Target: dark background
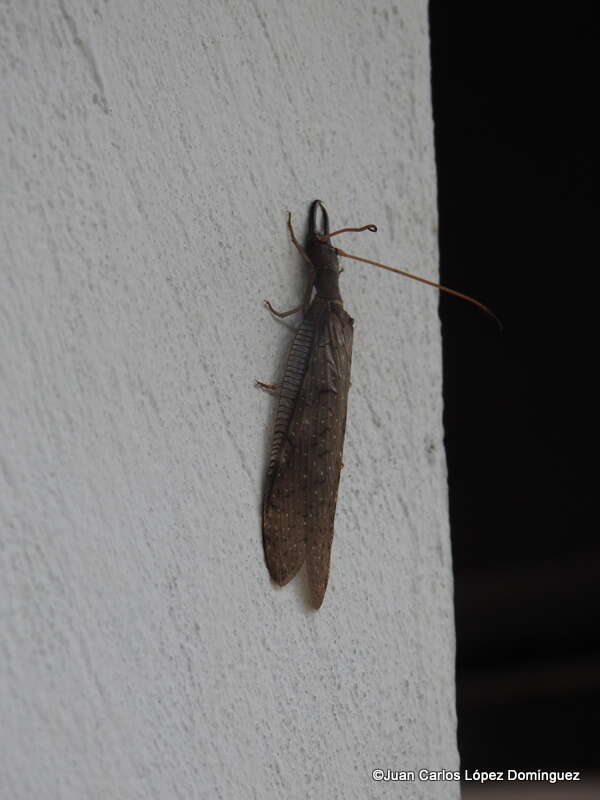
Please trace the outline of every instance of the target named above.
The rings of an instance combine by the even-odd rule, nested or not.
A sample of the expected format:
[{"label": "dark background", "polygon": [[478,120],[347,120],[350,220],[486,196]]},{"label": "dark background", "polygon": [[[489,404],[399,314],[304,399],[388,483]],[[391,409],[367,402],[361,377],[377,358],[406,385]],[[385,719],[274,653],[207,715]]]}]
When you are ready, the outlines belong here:
[{"label": "dark background", "polygon": [[599,132],[591,125],[598,101],[596,52],[600,31],[585,14],[586,5],[451,3],[434,0],[430,3],[433,96],[438,179],[442,283],[473,295],[492,308],[504,322],[503,334],[486,316],[462,302],[442,296],[440,306],[444,344],[445,415],[456,604],[458,737],[463,769],[596,769],[600,767],[600,552],[597,516],[585,478],[597,472],[597,452],[591,434],[596,418],[594,382],[598,359],[595,348],[597,180],[591,169]]}]

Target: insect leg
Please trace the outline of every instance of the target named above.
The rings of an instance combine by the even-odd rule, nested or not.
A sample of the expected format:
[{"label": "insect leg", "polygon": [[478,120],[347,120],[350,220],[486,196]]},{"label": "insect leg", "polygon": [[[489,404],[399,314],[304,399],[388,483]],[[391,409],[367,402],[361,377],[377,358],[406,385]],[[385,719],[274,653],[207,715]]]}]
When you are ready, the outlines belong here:
[{"label": "insect leg", "polygon": [[291,219],[291,212],[288,212],[288,219],[287,223],[290,236],[292,242],[304,259],[310,266],[311,270],[310,279],[308,283],[303,302],[302,307],[305,311],[310,304],[316,273],[315,268],[303,247],[299,243],[294,232]]},{"label": "insect leg", "polygon": [[266,383],[256,380],[255,382],[257,387],[270,392],[275,393],[279,391],[281,387],[281,384],[270,384]]},{"label": "insect leg", "polygon": [[287,223],[290,236],[292,242],[307,263],[314,269],[313,265],[304,249],[299,243],[296,237],[292,226],[291,217],[291,212],[288,212],[288,219]]},{"label": "insect leg", "polygon": [[304,310],[305,306],[302,304],[289,310],[284,312],[280,312],[274,309],[270,302],[268,300],[264,300],[265,305],[270,311],[273,314],[279,318],[284,318]]}]

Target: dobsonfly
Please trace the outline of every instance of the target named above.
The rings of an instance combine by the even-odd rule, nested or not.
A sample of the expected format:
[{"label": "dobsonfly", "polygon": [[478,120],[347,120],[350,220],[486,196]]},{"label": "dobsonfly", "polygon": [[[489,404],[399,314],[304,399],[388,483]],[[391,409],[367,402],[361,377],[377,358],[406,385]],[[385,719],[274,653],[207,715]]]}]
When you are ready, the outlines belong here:
[{"label": "dobsonfly", "polygon": [[[290,311],[277,312],[267,300],[266,305],[275,316],[282,318],[303,311],[303,320],[296,332],[288,355],[283,378],[279,386],[257,382],[259,386],[279,395],[263,504],[263,541],[266,563],[272,579],[281,586],[287,584],[306,561],[312,606],[317,610],[322,604],[328,581],[335,512],[341,471],[352,354],[353,320],[344,309],[340,293],[338,256],[348,257],[410,277],[471,302],[499,321],[489,309],[469,296],[398,269],[352,255],[332,246],[329,239],[342,232],[377,231],[376,225],[340,229],[330,234],[328,213],[320,200],[316,200],[310,205],[308,234],[305,249],[297,241],[288,215],[288,228],[293,243],[310,267],[311,275],[303,303]],[[321,210],[321,225],[317,226],[317,211]]]}]

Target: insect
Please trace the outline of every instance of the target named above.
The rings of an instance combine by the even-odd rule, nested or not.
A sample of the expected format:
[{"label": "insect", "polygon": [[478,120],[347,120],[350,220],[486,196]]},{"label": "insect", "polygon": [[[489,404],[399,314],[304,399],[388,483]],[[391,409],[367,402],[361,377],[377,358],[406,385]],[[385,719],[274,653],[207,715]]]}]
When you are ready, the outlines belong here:
[{"label": "insect", "polygon": [[[266,563],[272,579],[281,586],[286,585],[306,562],[312,604],[317,610],[322,605],[328,581],[335,514],[341,472],[352,355],[353,320],[343,308],[339,287],[339,255],[345,256],[406,275],[467,300],[493,315],[485,306],[468,296],[397,269],[349,254],[332,246],[329,239],[340,233],[350,231],[378,230],[375,225],[341,229],[330,234],[328,214],[321,201],[315,200],[310,206],[308,232],[305,249],[297,242],[288,214],[288,227],[292,241],[310,267],[310,280],[302,305],[285,312],[278,312],[265,300],[271,312],[281,318],[303,311],[303,320],[296,332],[288,355],[283,378],[279,386],[256,382],[260,387],[277,393],[278,402],[263,504],[263,541]],[[321,223],[316,222],[320,210]]]}]

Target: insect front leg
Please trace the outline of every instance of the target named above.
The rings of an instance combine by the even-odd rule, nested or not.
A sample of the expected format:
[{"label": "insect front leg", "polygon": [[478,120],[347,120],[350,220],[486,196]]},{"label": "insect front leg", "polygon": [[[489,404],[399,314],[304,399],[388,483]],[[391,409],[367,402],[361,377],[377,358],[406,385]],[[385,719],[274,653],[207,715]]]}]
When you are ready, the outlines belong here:
[{"label": "insect front leg", "polygon": [[292,226],[291,217],[291,212],[288,212],[288,228],[292,242],[303,258],[310,266],[310,277],[302,304],[299,305],[289,310],[281,312],[276,310],[268,300],[263,301],[272,314],[279,318],[285,318],[301,311],[305,312],[310,304],[316,274],[315,269],[306,252],[297,239]]},{"label": "insect front leg", "polygon": [[291,219],[291,212],[288,212],[288,219],[287,223],[290,236],[292,242],[305,261],[310,265],[310,277],[305,294],[302,306],[305,312],[310,304],[314,284],[316,275],[316,270],[304,248],[299,243],[295,235]]},{"label": "insect front leg", "polygon": [[314,271],[314,268],[310,259],[308,255],[304,249],[299,243],[295,235],[292,224],[291,219],[291,212],[288,211],[288,219],[287,223],[290,236],[292,242],[305,261],[310,265]]}]

